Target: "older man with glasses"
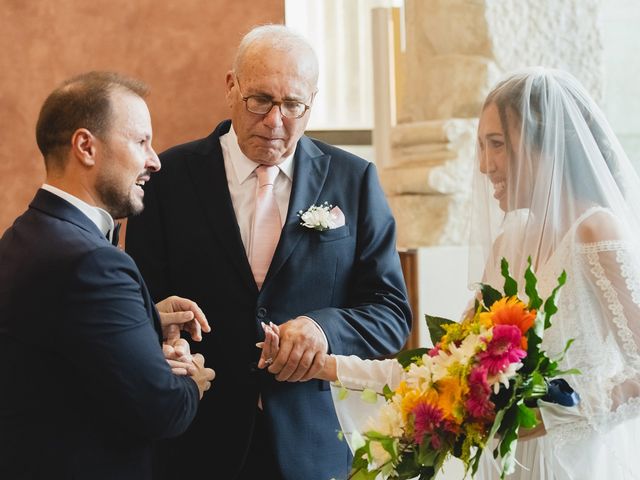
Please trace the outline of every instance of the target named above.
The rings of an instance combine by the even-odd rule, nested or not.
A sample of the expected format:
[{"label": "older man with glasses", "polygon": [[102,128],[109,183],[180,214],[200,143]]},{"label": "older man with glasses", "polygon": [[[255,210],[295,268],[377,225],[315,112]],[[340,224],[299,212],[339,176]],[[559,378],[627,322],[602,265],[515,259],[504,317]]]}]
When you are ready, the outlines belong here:
[{"label": "older man with glasses", "polygon": [[[314,51],[303,38],[281,25],[256,27],[243,38],[226,79],[226,96],[232,119],[220,123],[209,137],[172,148],[160,155],[164,167],[145,188],[147,209],[129,222],[126,249],[136,260],[155,299],[174,292],[196,300],[208,317],[213,332],[192,350],[204,353],[218,373],[214,389],[201,402],[197,417],[186,434],[161,446],[159,478],[193,478],[319,480],[347,477],[351,459],[347,444],[338,438],[339,427],[327,382],[310,380],[322,367],[323,352],[372,357],[393,353],[402,348],[410,328],[410,312],[395,242],[395,224],[372,164],[342,150],[303,136],[317,90],[318,64]],[[256,344],[264,338],[262,322],[280,326],[281,346],[276,358],[262,358]]]}]

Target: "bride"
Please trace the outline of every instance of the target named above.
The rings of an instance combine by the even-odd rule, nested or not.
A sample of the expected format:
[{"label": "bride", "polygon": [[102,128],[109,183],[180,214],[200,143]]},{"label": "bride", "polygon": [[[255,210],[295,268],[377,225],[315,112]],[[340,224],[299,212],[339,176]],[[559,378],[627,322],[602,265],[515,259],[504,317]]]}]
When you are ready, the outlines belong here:
[{"label": "bride", "polygon": [[[568,339],[575,339],[560,367],[580,369],[581,373],[566,378],[582,399],[578,406],[570,408],[539,401],[540,426],[520,436],[517,455],[520,466],[510,478],[543,480],[586,479],[640,479],[637,445],[640,438],[640,181],[599,108],[576,79],[564,72],[536,67],[512,74],[493,89],[485,101],[479,122],[477,166],[473,187],[471,227],[472,252],[483,252],[470,255],[470,279],[501,287],[500,258],[508,259],[514,279],[522,279],[527,259],[531,255],[541,297],[547,297],[564,269],[568,279],[561,291],[553,326],[545,332],[543,347],[551,357],[561,353]],[[352,356],[327,355],[319,378],[339,382],[348,389],[370,388],[381,392],[385,384],[395,388],[405,373],[395,360],[365,360]],[[366,431],[366,422],[375,412],[353,395],[334,402],[344,432]],[[279,366],[277,326],[267,327],[260,366],[277,375]],[[500,478],[488,447],[476,478],[489,479]],[[276,358],[271,366],[264,359]]]}]

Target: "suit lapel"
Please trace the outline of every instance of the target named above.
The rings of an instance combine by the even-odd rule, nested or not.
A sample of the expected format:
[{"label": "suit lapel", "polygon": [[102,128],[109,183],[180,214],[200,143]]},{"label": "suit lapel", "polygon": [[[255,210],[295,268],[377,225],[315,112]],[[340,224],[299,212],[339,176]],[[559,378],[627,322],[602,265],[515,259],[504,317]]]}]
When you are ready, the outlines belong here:
[{"label": "suit lapel", "polygon": [[286,221],[275,253],[265,280],[265,284],[269,282],[270,278],[275,277],[294,250],[303,233],[298,212],[325,200],[319,198],[328,173],[331,156],[323,153],[309,138],[303,136],[299,141],[295,156],[292,189]]},{"label": "suit lapel", "polygon": [[31,203],[30,207],[49,215],[69,222],[94,236],[97,243],[111,244],[102,233],[96,224],[82,212],[72,204],[52,193],[43,189],[39,189]]},{"label": "suit lapel", "polygon": [[241,275],[243,281],[252,289],[257,289],[246,254],[243,244],[228,187],[222,151],[219,138],[229,130],[231,123],[227,121],[220,124],[216,129],[205,141],[204,147],[188,160],[188,166],[195,189],[204,210],[208,222],[232,263]]}]

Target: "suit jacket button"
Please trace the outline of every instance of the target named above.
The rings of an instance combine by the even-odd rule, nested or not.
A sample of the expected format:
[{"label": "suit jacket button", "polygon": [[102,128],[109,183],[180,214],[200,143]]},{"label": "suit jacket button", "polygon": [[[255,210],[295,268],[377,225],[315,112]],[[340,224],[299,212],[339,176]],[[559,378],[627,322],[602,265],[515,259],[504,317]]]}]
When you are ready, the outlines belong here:
[{"label": "suit jacket button", "polygon": [[257,318],[261,320],[265,318],[267,314],[267,309],[263,307],[259,307],[256,312]]}]

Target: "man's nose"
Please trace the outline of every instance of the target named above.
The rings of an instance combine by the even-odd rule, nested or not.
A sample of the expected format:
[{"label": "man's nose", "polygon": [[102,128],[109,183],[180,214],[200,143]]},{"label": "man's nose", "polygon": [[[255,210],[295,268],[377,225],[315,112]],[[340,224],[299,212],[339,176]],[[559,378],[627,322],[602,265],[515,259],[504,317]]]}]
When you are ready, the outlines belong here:
[{"label": "man's nose", "polygon": [[156,172],[160,170],[161,168],[161,163],[158,156],[153,148],[151,148],[150,154],[145,165],[146,169],[152,172]]},{"label": "man's nose", "polygon": [[281,108],[279,104],[274,104],[269,112],[265,114],[263,119],[263,123],[269,127],[272,128],[278,127],[282,125],[282,114],[280,108]]}]

